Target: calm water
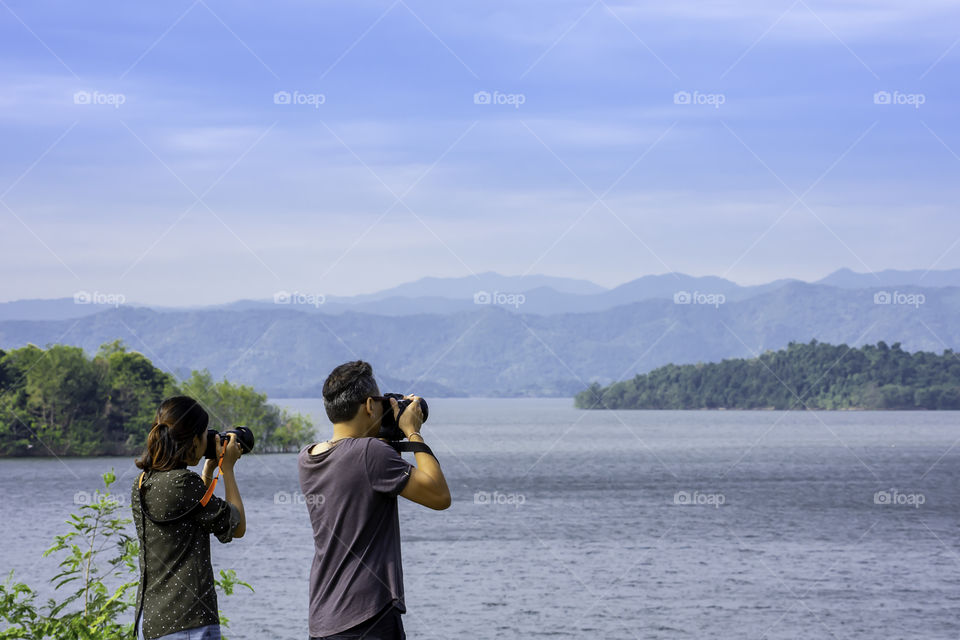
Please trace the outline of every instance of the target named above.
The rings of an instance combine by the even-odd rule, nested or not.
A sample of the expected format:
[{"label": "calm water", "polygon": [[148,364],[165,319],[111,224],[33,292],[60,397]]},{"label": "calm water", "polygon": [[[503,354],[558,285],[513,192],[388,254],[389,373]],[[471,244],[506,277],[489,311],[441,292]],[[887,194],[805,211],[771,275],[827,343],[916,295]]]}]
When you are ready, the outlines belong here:
[{"label": "calm water", "polygon": [[[563,637],[573,638],[958,638],[960,634],[960,450],[957,412],[866,413],[856,412],[580,412],[567,400],[436,399],[423,433],[443,464],[453,495],[453,507],[437,513],[400,500],[407,613],[404,617],[410,639]],[[236,469],[248,516],[248,536],[228,545],[213,544],[214,567],[235,568],[257,591],[221,599],[221,607],[232,621],[231,638],[306,638],[307,581],[312,548],[305,508],[298,500],[294,454],[244,457]],[[56,561],[38,558],[73,508],[75,491],[96,489],[99,474],[114,465],[126,496],[136,471],[129,459],[5,460],[0,463],[3,534],[0,565],[36,583],[53,575]],[[326,425],[318,400],[284,400],[282,404],[313,414],[319,424]]]}]

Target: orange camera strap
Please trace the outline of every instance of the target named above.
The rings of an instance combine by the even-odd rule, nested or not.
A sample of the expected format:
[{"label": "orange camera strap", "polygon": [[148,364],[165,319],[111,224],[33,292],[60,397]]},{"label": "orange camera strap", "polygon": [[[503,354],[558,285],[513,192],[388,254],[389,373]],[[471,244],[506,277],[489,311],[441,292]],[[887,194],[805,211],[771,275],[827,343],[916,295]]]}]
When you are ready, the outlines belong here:
[{"label": "orange camera strap", "polygon": [[[208,486],[204,495],[199,502],[200,505],[205,507],[211,498],[216,487],[222,468],[222,463],[225,451],[222,451],[218,460],[217,471],[216,475]],[[141,472],[138,483],[138,489],[142,487],[142,483],[146,472]]]},{"label": "orange camera strap", "polygon": [[212,480],[200,502],[200,505],[205,507],[208,503],[213,494],[215,488],[217,484],[222,468],[222,463],[225,451],[225,445],[221,451],[218,461],[216,475]]}]

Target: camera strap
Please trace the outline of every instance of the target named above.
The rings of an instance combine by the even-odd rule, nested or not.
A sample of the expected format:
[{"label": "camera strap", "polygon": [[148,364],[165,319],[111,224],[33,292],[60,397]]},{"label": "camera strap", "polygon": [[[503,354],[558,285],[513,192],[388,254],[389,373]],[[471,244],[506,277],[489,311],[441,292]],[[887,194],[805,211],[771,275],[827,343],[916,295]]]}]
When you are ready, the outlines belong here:
[{"label": "camera strap", "polygon": [[168,518],[162,519],[153,517],[147,510],[143,498],[143,489],[142,484],[145,476],[145,472],[142,472],[140,476],[138,487],[138,494],[141,513],[156,524],[168,524],[183,519],[196,509],[200,504],[199,502],[190,507],[181,514]]},{"label": "camera strap", "polygon": [[224,452],[222,451],[218,461],[217,472],[201,499],[183,513],[170,518],[160,519],[153,517],[147,510],[143,500],[143,481],[147,472],[141,472],[138,482],[138,494],[141,512],[144,515],[156,524],[168,524],[182,519],[188,515],[198,507],[201,506],[205,507],[209,502],[212,496],[218,480],[221,471]]},{"label": "camera strap", "polygon": [[212,480],[200,502],[200,506],[206,506],[208,503],[213,493],[219,479],[222,468],[222,463],[225,452],[225,445],[221,447],[221,453],[218,460],[217,467],[217,471],[215,476]]},{"label": "camera strap", "polygon": [[424,452],[436,458],[435,454],[432,451],[429,446],[421,442],[411,442],[407,441],[401,442],[396,441],[388,443],[399,452]]}]

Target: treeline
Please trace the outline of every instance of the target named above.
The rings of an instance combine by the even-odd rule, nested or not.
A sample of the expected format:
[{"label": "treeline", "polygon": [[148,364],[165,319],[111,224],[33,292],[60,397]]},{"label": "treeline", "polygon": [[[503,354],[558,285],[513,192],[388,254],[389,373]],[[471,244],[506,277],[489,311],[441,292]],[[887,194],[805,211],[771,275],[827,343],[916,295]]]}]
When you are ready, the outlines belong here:
[{"label": "treeline", "polygon": [[268,403],[266,394],[256,392],[252,387],[214,381],[208,371],[193,371],[189,379],[179,382],[140,353],[128,351],[120,340],[102,345],[94,357],[88,357],[80,347],[57,345],[44,349],[31,345],[8,351],[0,350],[0,456],[93,455],[133,455],[141,452],[159,405],[165,397],[182,394],[197,398],[210,415],[210,428],[219,430],[237,425],[248,426],[255,434],[258,452],[295,450],[313,437],[314,427],[308,419]]},{"label": "treeline", "polygon": [[897,342],[889,346],[883,341],[856,349],[843,345],[830,345],[813,340],[807,344],[791,342],[785,350],[769,351],[753,359],[729,359],[716,363],[688,365],[668,365],[603,388],[597,382],[575,396],[575,407],[587,409],[803,409],[960,409],[960,358],[949,348],[941,355],[929,352],[906,353]]}]

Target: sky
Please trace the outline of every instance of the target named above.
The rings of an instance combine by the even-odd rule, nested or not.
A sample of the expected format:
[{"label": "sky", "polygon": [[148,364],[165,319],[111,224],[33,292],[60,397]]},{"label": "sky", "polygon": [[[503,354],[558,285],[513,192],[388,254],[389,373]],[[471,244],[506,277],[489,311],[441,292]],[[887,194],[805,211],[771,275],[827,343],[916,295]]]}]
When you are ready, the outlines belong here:
[{"label": "sky", "polygon": [[788,276],[813,281],[843,266],[858,271],[960,268],[958,77],[960,62],[960,5],[945,1],[727,0],[675,3],[602,0],[457,3],[401,0],[330,3],[179,0],[161,3],[61,3],[0,1],[0,300],[67,297],[83,290],[158,305],[212,304],[289,290],[335,296],[368,293],[427,276],[465,276],[490,271],[584,278],[609,288],[644,275],[675,271],[754,284]]}]

